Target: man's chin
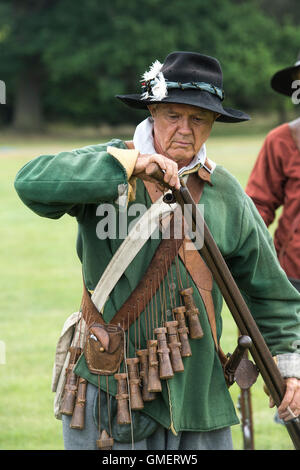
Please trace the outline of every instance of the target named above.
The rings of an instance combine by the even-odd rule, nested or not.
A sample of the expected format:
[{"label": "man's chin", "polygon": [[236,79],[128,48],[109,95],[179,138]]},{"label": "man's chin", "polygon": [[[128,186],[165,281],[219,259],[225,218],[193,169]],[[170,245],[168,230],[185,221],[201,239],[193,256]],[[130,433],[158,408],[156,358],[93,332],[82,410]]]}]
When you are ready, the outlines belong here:
[{"label": "man's chin", "polygon": [[182,166],[184,166],[188,164],[194,157],[194,153],[190,152],[187,153],[183,151],[177,150],[176,151],[168,153],[169,158],[175,161]]}]

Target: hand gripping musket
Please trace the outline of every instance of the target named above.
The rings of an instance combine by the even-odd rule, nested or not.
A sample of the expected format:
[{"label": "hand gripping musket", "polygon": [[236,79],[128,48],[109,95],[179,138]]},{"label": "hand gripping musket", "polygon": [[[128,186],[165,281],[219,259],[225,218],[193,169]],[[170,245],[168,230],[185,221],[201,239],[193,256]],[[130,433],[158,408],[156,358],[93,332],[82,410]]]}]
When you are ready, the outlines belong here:
[{"label": "hand gripping musket", "polygon": [[[255,322],[236,284],[230,271],[203,218],[183,180],[181,180],[181,185],[179,190],[170,187],[163,181],[163,173],[160,169],[147,174],[171,190],[174,198],[184,211],[188,210],[190,214],[189,220],[190,228],[198,237],[204,237],[203,246],[199,251],[206,263],[216,281],[226,303],[241,334],[250,337],[252,342],[250,349],[251,354],[273,399],[276,406],[279,406],[284,396],[286,387],[285,382]],[[286,422],[285,426],[296,450],[300,450],[300,422],[299,417]]]}]

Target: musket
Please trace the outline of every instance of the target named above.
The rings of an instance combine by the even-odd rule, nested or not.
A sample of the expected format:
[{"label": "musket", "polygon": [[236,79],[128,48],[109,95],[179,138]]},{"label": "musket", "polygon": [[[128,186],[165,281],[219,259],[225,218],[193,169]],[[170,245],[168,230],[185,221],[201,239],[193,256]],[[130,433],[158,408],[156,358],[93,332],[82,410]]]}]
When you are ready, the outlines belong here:
[{"label": "musket", "polygon": [[[194,233],[197,240],[203,239],[203,244],[199,251],[211,272],[218,286],[236,324],[242,335],[250,336],[252,342],[250,352],[270,394],[273,399],[276,406],[279,406],[285,394],[286,384],[256,323],[250,312],[246,303],[219,249],[215,242],[209,229],[201,213],[193,199],[183,180],[180,180],[181,184],[179,190],[170,187],[164,182],[162,170],[157,170],[146,173],[168,188],[172,190],[172,194],[168,193],[165,196],[165,202],[169,203],[176,202],[181,206],[183,214],[190,213],[186,220],[189,225],[190,230]],[[296,450],[300,450],[300,422],[299,417],[285,422],[285,426]]]}]

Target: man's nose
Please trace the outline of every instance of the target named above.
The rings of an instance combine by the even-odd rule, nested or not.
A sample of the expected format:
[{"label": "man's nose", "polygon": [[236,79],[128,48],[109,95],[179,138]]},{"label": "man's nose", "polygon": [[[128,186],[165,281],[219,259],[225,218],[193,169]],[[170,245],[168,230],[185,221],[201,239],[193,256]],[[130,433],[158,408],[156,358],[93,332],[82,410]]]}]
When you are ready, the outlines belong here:
[{"label": "man's nose", "polygon": [[179,132],[184,135],[192,134],[191,133],[191,127],[190,123],[188,119],[183,118],[183,119],[180,120]]}]

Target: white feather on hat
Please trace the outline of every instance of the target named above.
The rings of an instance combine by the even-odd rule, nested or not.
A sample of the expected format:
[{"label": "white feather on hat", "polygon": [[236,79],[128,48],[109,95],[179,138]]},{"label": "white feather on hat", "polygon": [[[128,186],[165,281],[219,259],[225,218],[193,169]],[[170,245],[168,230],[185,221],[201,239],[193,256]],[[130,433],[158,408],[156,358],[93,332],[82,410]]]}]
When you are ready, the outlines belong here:
[{"label": "white feather on hat", "polygon": [[161,71],[162,65],[157,59],[151,66],[149,70],[144,73],[142,77],[142,82],[147,82],[151,88],[151,94],[148,90],[142,94],[141,99],[149,99],[152,101],[160,101],[166,97],[168,93],[167,91],[167,87],[163,73]]}]

